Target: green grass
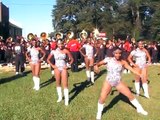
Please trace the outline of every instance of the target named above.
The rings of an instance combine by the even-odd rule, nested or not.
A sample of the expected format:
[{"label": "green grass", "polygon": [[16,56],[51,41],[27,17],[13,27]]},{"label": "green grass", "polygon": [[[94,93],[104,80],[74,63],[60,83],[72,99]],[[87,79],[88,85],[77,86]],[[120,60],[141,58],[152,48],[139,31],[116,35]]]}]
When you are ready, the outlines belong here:
[{"label": "green grass", "polygon": [[[67,107],[64,104],[64,100],[60,103],[56,103],[57,97],[55,81],[51,83],[47,81],[52,77],[49,69],[45,69],[41,71],[41,83],[43,83],[43,87],[39,91],[35,91],[32,89],[33,85],[32,76],[30,72],[31,71],[27,71],[27,75],[23,77],[16,78],[13,72],[0,73],[0,120],[95,120],[97,109],[97,104],[102,84],[106,76],[106,72],[102,69],[105,72],[98,78],[93,86],[86,85],[84,81],[86,80],[85,69],[77,73],[72,73],[69,71],[70,74],[69,79],[70,103]],[[102,117],[103,120],[160,120],[160,80],[157,74],[160,70],[160,66],[150,66],[149,69],[149,81],[150,99],[147,99],[142,96],[136,97],[143,106],[145,110],[147,110],[149,114],[148,116],[139,115],[134,108],[126,102],[127,98],[121,95],[117,92],[115,88],[112,89],[112,93],[107,99],[105,104],[104,113]],[[127,74],[123,76],[123,80],[129,87],[134,95],[134,85],[133,81],[134,77],[133,74]],[[143,95],[143,91],[141,89],[141,95]]]}]

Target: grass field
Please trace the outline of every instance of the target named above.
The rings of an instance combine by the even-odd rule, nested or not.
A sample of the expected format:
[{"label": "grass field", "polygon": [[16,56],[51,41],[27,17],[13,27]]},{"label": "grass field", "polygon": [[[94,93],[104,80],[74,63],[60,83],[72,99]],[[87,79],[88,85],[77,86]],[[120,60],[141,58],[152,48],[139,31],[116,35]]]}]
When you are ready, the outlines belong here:
[{"label": "grass field", "polygon": [[[13,72],[8,72],[0,73],[0,120],[95,120],[97,109],[97,104],[100,92],[101,87],[106,75],[105,69],[102,69],[101,72],[102,73],[96,80],[94,85],[87,84],[85,81],[86,80],[85,69],[77,73],[73,73],[69,71],[70,75],[69,76],[69,81],[70,101],[69,106],[64,106],[64,99],[61,103],[57,103],[57,97],[55,81],[52,77],[49,69],[43,69],[41,72],[41,88],[39,91],[35,91],[32,89],[33,85],[32,76],[30,70],[26,71],[26,75],[24,77],[20,76],[15,76]],[[141,90],[141,96],[136,97],[143,106],[145,110],[147,110],[149,114],[147,117],[137,113],[135,108],[130,105],[127,98],[117,92],[115,88],[112,89],[111,95],[107,98],[104,109],[102,119],[103,120],[160,120],[160,77],[156,74],[160,72],[160,66],[149,66],[149,81],[150,99],[143,98],[143,90]],[[133,74],[123,74],[123,80],[128,86],[131,90],[135,96],[134,89]]]}]

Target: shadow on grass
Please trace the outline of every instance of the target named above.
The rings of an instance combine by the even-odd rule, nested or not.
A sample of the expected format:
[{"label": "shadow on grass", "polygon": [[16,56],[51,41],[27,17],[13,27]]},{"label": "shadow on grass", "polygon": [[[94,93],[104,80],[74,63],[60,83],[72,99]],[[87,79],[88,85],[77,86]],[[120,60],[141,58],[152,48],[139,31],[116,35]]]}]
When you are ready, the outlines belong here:
[{"label": "shadow on grass", "polygon": [[105,113],[110,109],[116,104],[120,101],[122,101],[130,105],[135,108],[130,102],[128,98],[122,94],[121,93],[114,98],[113,99],[109,104],[109,105],[104,108],[103,111],[103,115]]},{"label": "shadow on grass", "polygon": [[[116,104],[120,101],[122,101],[130,105],[134,108],[135,108],[131,103],[127,97],[120,93],[109,103],[110,104],[103,109],[103,115],[105,113],[110,109]],[[110,94],[110,95],[114,95],[114,92],[117,92],[117,90],[112,90]],[[131,92],[131,93],[136,94],[132,89],[132,87],[129,87],[129,88]],[[144,97],[146,96],[140,95],[138,96]]]},{"label": "shadow on grass", "polygon": [[55,79],[53,75],[50,79],[40,84],[40,88],[43,88],[49,85],[49,84],[53,84],[51,83],[55,82]]},{"label": "shadow on grass", "polygon": [[41,70],[45,70],[49,68],[47,67],[43,67],[45,68],[41,68]]},{"label": "shadow on grass", "polygon": [[95,75],[95,81],[99,78],[105,73],[108,71],[105,69],[104,69],[100,71],[100,73]]},{"label": "shadow on grass", "polygon": [[4,84],[10,82],[19,78],[25,77],[27,74],[31,73],[31,71],[26,71],[22,74],[14,75],[10,77],[0,79],[0,84]]},{"label": "shadow on grass", "polygon": [[70,94],[75,93],[70,97],[70,101],[68,102],[70,102],[81,92],[86,88],[90,87],[91,86],[93,85],[91,84],[90,83],[90,82],[86,80],[86,81],[78,83],[73,84],[74,88],[68,93]]}]

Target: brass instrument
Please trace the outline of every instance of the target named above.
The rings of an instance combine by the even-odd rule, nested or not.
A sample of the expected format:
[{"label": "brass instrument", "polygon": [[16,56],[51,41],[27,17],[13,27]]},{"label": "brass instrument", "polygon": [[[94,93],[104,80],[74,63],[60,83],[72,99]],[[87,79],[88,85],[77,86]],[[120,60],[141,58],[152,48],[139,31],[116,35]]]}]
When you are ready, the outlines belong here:
[{"label": "brass instrument", "polygon": [[3,40],[3,38],[4,37],[0,36],[0,40]]},{"label": "brass instrument", "polygon": [[63,33],[59,32],[58,31],[55,35],[55,39],[63,39]]},{"label": "brass instrument", "polygon": [[46,32],[42,32],[40,35],[42,41],[47,39],[48,37]]},{"label": "brass instrument", "polygon": [[98,29],[94,29],[93,33],[93,37],[96,38],[100,37],[99,36],[99,33]]},{"label": "brass instrument", "polygon": [[74,37],[74,33],[72,31],[68,31],[70,32],[67,32],[66,36],[67,34],[67,38],[72,39]]},{"label": "brass instrument", "polygon": [[7,42],[11,43],[13,40],[13,38],[12,37],[8,37],[6,41]]},{"label": "brass instrument", "polygon": [[86,39],[88,37],[88,33],[84,30],[82,30],[82,31],[79,35],[80,39]]},{"label": "brass instrument", "polygon": [[30,41],[34,39],[35,37],[33,33],[29,33],[27,36],[28,41]]}]

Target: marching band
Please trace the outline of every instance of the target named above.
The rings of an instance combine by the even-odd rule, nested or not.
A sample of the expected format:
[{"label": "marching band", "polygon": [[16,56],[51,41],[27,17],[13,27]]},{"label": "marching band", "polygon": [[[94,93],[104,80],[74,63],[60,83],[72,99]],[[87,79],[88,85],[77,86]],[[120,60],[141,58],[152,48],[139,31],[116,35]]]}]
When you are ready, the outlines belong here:
[{"label": "marching band", "polygon": [[[6,62],[9,67],[13,66],[13,62],[16,67],[16,75],[23,74],[25,68],[25,64],[29,63],[32,71],[34,85],[33,89],[37,91],[40,90],[40,75],[41,63],[51,67],[52,74],[55,74],[56,83],[58,98],[57,102],[60,102],[62,99],[62,86],[64,90],[65,105],[68,106],[69,102],[68,73],[67,70],[70,66],[72,72],[79,72],[81,67],[85,67],[86,71],[87,81],[94,85],[95,80],[94,79],[95,73],[99,75],[99,69],[97,68],[103,64],[107,64],[107,69],[108,71],[106,79],[103,85],[99,100],[98,105],[97,119],[101,119],[104,101],[111,89],[111,87],[115,87],[121,92],[128,97],[131,103],[136,107],[138,112],[144,115],[148,114],[142,107],[140,103],[136,100],[127,88],[121,81],[121,77],[120,73],[123,72],[123,67],[135,73],[135,87],[137,95],[139,95],[140,83],[139,85],[140,78],[143,84],[142,86],[144,90],[144,95],[146,98],[150,98],[149,93],[147,81],[147,68],[149,63],[157,61],[156,58],[158,59],[157,55],[155,59],[155,56],[157,54],[151,53],[154,54],[154,60],[152,56],[149,51],[149,47],[151,49],[152,46],[145,46],[143,42],[141,41],[138,42],[138,47],[136,47],[135,43],[130,40],[130,42],[127,42],[128,39],[124,41],[120,39],[117,40],[113,39],[106,40],[98,37],[99,32],[96,29],[91,37],[84,29],[83,31],[79,33],[79,38],[76,38],[76,34],[70,31],[65,34],[59,32],[55,33],[55,36],[51,37],[48,36],[46,32],[42,32],[39,37],[38,37],[32,33],[27,34],[27,40],[20,36],[17,36],[17,40],[13,40],[10,36],[5,43],[2,37],[0,40],[0,48],[1,52],[5,51]],[[157,53],[158,47],[154,42],[153,48]],[[127,54],[124,55],[126,60],[122,60],[123,57],[123,52]],[[2,59],[2,53],[0,59]]]}]

